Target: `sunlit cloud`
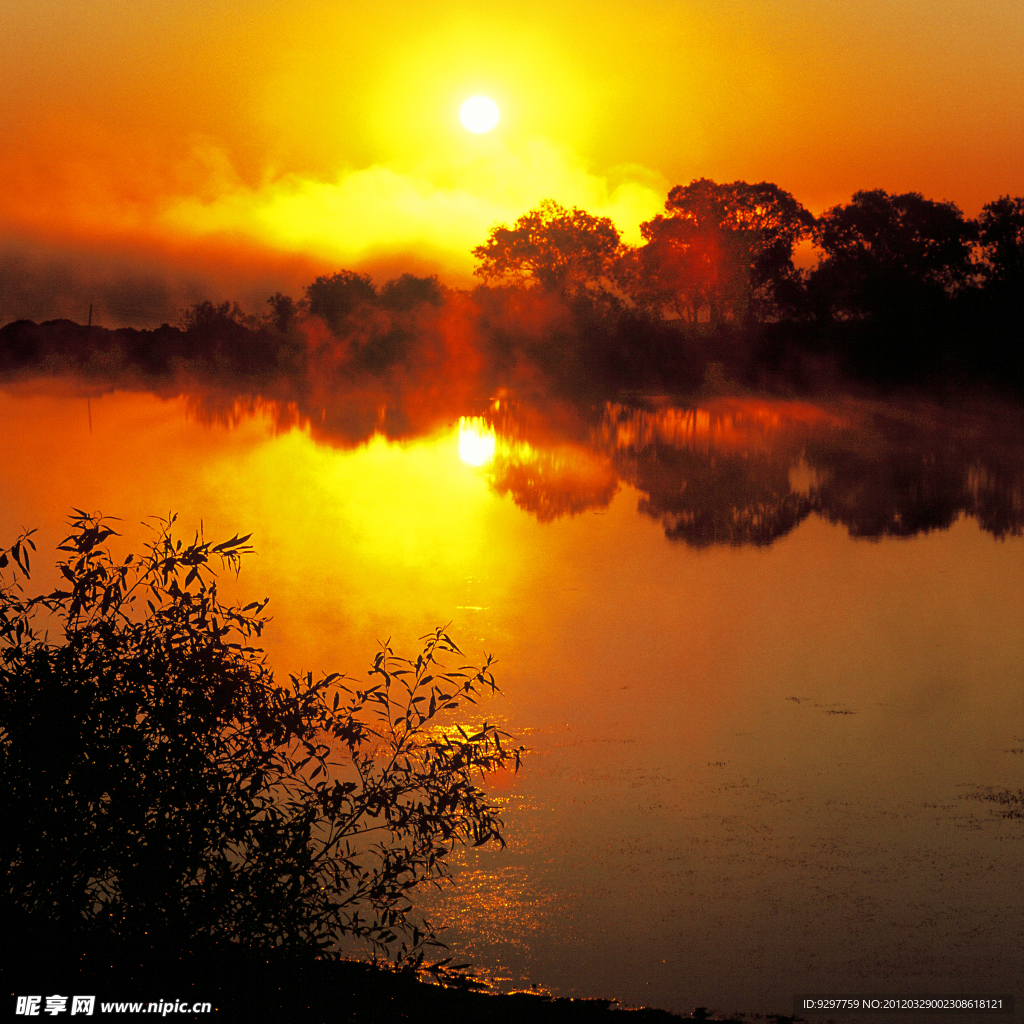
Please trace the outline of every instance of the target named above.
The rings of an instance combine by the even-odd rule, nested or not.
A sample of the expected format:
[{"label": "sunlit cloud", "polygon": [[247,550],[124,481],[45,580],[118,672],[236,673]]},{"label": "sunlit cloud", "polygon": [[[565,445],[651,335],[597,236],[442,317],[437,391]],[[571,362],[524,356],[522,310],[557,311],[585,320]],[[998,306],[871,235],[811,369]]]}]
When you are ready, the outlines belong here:
[{"label": "sunlit cloud", "polygon": [[510,222],[549,196],[568,206],[578,205],[597,215],[611,217],[628,241],[639,241],[639,224],[661,210],[669,184],[656,173],[637,166],[618,168],[606,175],[593,174],[570,150],[544,139],[533,139],[515,151],[500,143],[483,156],[457,163],[422,165],[409,171],[378,165],[339,174],[334,181],[321,181],[290,173],[253,188],[237,181],[210,201],[190,196],[171,201],[158,220],[171,234],[192,236],[243,235],[275,249],[306,252],[327,259],[357,262],[387,251],[427,250],[439,254],[450,274],[468,276],[474,265],[469,251],[484,240],[490,228],[500,222]]},{"label": "sunlit cloud", "polygon": [[[414,164],[380,164],[340,171],[330,178],[268,168],[259,176],[235,166],[227,149],[208,136],[195,135],[174,161],[127,169],[93,151],[69,172],[58,203],[28,172],[7,176],[14,185],[0,201],[0,234],[8,235],[0,280],[4,293],[0,317],[84,316],[93,300],[113,315],[103,322],[145,324],[175,317],[181,306],[204,298],[237,300],[250,311],[261,312],[265,297],[276,290],[297,293],[318,274],[345,268],[367,271],[379,282],[402,273],[437,274],[452,287],[476,284],[472,251],[497,223],[511,223],[546,197],[613,220],[627,242],[640,243],[639,224],[662,210],[669,183],[657,172],[632,164],[597,173],[568,147],[540,137],[516,144],[489,137],[476,149],[441,151]],[[27,306],[17,299],[21,294],[35,297]]]}]

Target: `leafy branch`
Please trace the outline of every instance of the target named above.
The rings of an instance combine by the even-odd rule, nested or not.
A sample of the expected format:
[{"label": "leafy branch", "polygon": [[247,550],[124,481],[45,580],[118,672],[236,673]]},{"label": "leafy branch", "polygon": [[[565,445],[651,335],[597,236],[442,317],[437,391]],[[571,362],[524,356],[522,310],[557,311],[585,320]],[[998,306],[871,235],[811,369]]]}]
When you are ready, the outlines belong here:
[{"label": "leafy branch", "polygon": [[[236,572],[251,548],[247,534],[212,545],[199,529],[187,545],[173,536],[174,517],[156,520],[153,537],[140,552],[116,559],[107,544],[118,535],[109,519],[74,509],[69,535],[58,546],[63,587],[33,598],[23,595],[34,544],[28,531],[0,556],[0,621],[0,814],[5,823],[0,852],[5,878],[0,901],[12,921],[121,942],[199,949],[225,943],[322,953],[351,938],[406,965],[421,965],[425,947],[441,944],[428,923],[414,919],[412,898],[419,886],[451,881],[450,857],[457,845],[504,844],[503,822],[478,785],[489,771],[519,767],[522,749],[507,746],[508,736],[486,720],[475,732],[443,723],[457,710],[497,691],[489,656],[482,666],[444,664],[462,653],[443,627],[425,636],[416,659],[398,657],[388,642],[377,655],[365,683],[340,675],[293,675],[281,686],[255,643],[267,622],[265,599],[241,607],[220,601],[214,564]],[[62,623],[57,642],[39,629],[39,618]]]}]

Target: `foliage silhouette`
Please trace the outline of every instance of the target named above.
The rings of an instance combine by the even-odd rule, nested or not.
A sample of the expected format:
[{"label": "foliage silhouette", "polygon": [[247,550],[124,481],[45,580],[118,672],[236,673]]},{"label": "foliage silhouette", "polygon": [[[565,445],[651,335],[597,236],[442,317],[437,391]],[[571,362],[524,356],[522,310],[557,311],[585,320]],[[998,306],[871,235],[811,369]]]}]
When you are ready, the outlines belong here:
[{"label": "foliage silhouette", "polygon": [[[279,686],[255,643],[266,623],[264,600],[239,607],[222,603],[212,562],[236,571],[250,548],[247,535],[211,545],[198,532],[190,545],[174,539],[174,517],[157,521],[154,538],[141,551],[117,560],[104,543],[116,535],[109,520],[75,509],[58,567],[68,589],[26,597],[32,530],[0,554],[0,599],[0,859],[5,877],[0,902],[7,927],[18,933],[158,951],[248,949],[317,954],[348,938],[401,962],[421,962],[425,946],[439,944],[428,923],[414,920],[410,897],[418,885],[450,879],[448,859],[457,843],[504,845],[501,818],[473,781],[476,773],[519,764],[520,750],[502,746],[503,733],[485,722],[476,732],[439,728],[443,714],[496,689],[489,657],[483,666],[444,670],[443,659],[461,653],[442,628],[428,635],[416,660],[398,658],[384,645],[365,685],[333,673],[315,681],[308,673]],[[58,642],[43,628],[58,625]]]},{"label": "foliage silhouette", "polygon": [[609,218],[594,216],[578,208],[568,210],[552,200],[544,200],[539,207],[520,217],[512,229],[502,224],[492,228],[487,242],[473,249],[472,254],[481,263],[474,272],[489,283],[535,284],[548,291],[567,296],[603,288],[604,282],[611,279],[620,249],[619,233]]},{"label": "foliage silhouette", "polygon": [[706,308],[712,325],[724,319],[775,318],[789,314],[798,302],[801,283],[793,264],[794,245],[810,234],[815,219],[788,193],[768,181],[752,185],[742,181],[722,184],[703,178],[672,188],[665,202],[666,213],[640,225],[647,244],[635,253],[625,275],[625,285],[642,307],[672,306],[681,319],[697,322],[699,312]]},{"label": "foliage silhouette", "polygon": [[978,223],[981,278],[981,286],[975,311],[975,321],[983,325],[990,339],[991,361],[1000,379],[1024,380],[1024,348],[1021,344],[1024,330],[1024,197],[1004,196],[984,207]]},{"label": "foliage silhouette", "polygon": [[[244,375],[294,399],[328,392],[332,386],[385,381],[426,391],[440,375],[482,395],[501,387],[542,386],[571,397],[636,389],[653,393],[694,392],[719,363],[725,378],[740,388],[804,394],[861,386],[887,391],[911,387],[942,396],[967,387],[1019,398],[1024,392],[1024,349],[1021,345],[1024,197],[1004,196],[986,206],[978,220],[965,219],[954,204],[876,190],[860,192],[816,219],[777,184],[697,180],[671,188],[662,214],[639,226],[646,243],[636,249],[622,244],[612,220],[547,200],[509,226],[497,225],[473,252],[483,284],[471,291],[444,287],[436,278],[405,274],[377,288],[368,276],[348,269],[316,278],[299,302],[276,292],[265,316],[248,316],[235,304],[204,301],[183,312],[184,331],[166,325],[154,331],[82,327],[67,320],[14,322],[0,329],[0,370],[5,376],[71,372],[96,380],[222,380]],[[811,271],[795,269],[795,246],[808,238],[819,248],[819,264]]]},{"label": "foliage silhouette", "polygon": [[287,334],[292,327],[300,310],[292,297],[277,292],[272,296],[267,298],[267,304],[271,306],[270,325],[281,334]]},{"label": "foliage silhouette", "polygon": [[965,220],[956,205],[924,199],[918,192],[892,196],[882,190],[854,193],[851,203],[825,211],[815,228],[815,240],[826,256],[811,277],[811,284],[832,315],[846,318],[869,317],[889,319],[917,311],[924,305],[940,302],[966,285],[974,271],[972,245],[977,233],[975,224]]},{"label": "foliage silhouette", "polygon": [[258,322],[255,317],[247,316],[236,302],[225,301],[219,305],[207,300],[203,300],[182,311],[181,326],[186,331],[223,328],[227,325],[236,324],[254,328]]},{"label": "foliage silhouette", "polygon": [[986,282],[995,282],[1013,292],[1019,300],[1024,282],[1024,197],[1011,198],[1007,195],[985,205],[979,223],[979,239]]},{"label": "foliage silhouette", "polygon": [[408,311],[421,304],[440,306],[444,300],[444,291],[436,276],[421,278],[406,272],[398,278],[390,280],[383,285],[380,292],[380,304],[386,308],[401,311]]},{"label": "foliage silhouette", "polygon": [[374,304],[377,299],[377,293],[369,275],[344,270],[332,275],[318,277],[305,290],[309,314],[322,318],[335,333],[340,332],[347,317],[363,304]]}]

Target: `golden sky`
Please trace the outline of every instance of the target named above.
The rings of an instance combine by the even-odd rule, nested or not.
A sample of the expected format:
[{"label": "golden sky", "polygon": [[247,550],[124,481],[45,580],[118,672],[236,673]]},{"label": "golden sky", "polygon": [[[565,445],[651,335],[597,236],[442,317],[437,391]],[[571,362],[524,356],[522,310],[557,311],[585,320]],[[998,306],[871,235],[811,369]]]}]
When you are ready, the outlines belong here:
[{"label": "golden sky", "polygon": [[[513,220],[546,196],[614,218],[628,240],[638,241],[637,225],[660,209],[669,187],[699,177],[774,181],[816,213],[866,187],[955,201],[970,216],[1000,194],[1024,194],[1024,7],[1016,0],[590,0],[530,0],[505,6],[460,0],[344,4],[325,0],[3,0],[0,113],[0,321],[19,303],[44,305],[95,292],[101,305],[145,308],[178,299],[236,297],[254,309],[271,290],[298,292],[314,275],[346,266],[370,270],[380,280],[409,269],[465,285],[473,264],[468,252],[496,222]],[[492,96],[503,112],[498,128],[473,136],[457,120],[460,102],[477,92]]]}]

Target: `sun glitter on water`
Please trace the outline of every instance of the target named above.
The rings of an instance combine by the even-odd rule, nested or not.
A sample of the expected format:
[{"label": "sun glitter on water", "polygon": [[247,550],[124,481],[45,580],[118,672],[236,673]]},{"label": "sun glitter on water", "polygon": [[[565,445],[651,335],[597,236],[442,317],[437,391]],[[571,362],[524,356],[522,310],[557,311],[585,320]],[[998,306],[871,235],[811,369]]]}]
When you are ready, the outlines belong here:
[{"label": "sun glitter on water", "polygon": [[496,445],[496,436],[494,431],[481,417],[461,417],[459,423],[459,454],[462,461],[472,466],[481,466],[494,460]]}]

